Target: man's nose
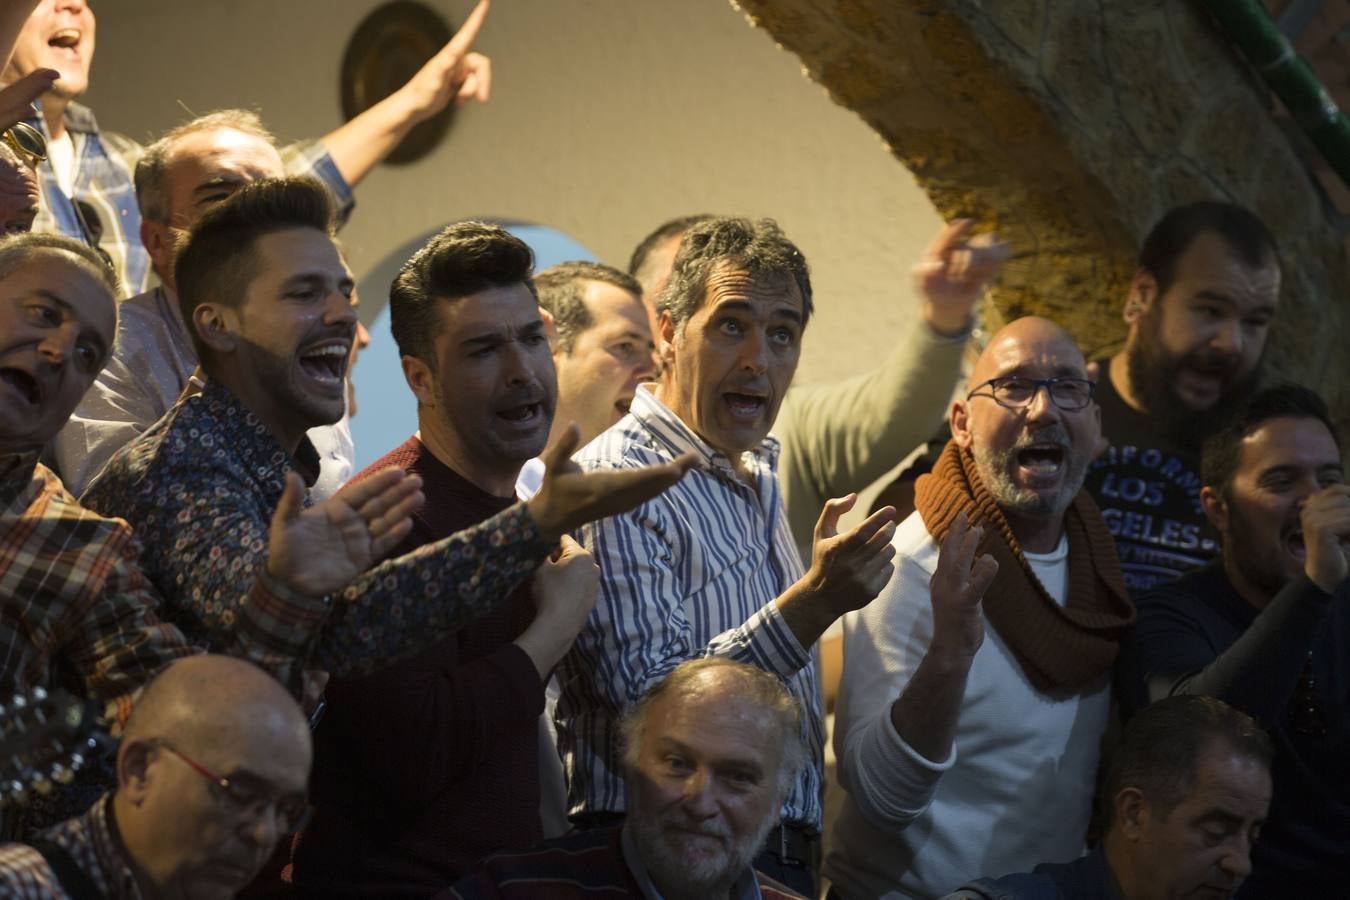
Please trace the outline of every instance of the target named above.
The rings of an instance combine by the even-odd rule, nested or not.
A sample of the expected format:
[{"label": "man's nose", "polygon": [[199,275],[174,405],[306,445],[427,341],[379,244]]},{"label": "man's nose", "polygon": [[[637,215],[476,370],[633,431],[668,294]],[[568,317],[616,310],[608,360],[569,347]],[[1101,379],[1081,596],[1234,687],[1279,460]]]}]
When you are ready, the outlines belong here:
[{"label": "man's nose", "polygon": [[769,350],[767,338],[763,333],[757,330],[751,330],[741,345],[740,352],[740,359],[741,365],[745,370],[758,374],[762,373],[767,370]]},{"label": "man's nose", "polygon": [[1215,333],[1210,342],[1211,347],[1228,355],[1234,356],[1239,355],[1242,351],[1243,342],[1240,322],[1236,320],[1230,320],[1223,323]]},{"label": "man's nose", "polygon": [[1049,385],[1038,385],[1035,390],[1025,409],[1025,414],[1028,421],[1042,421],[1058,417],[1058,408],[1051,396]]},{"label": "man's nose", "polygon": [[1252,867],[1250,859],[1251,841],[1244,839],[1240,839],[1233,843],[1220,859],[1219,864],[1221,869],[1235,879],[1244,879],[1249,875]]},{"label": "man's nose", "polygon": [[713,792],[712,778],[706,770],[698,769],[685,780],[682,795],[682,807],[692,816],[699,818],[709,818],[716,814],[717,807]]},{"label": "man's nose", "polygon": [[76,329],[69,323],[53,329],[46,332],[38,345],[38,351],[41,361],[49,365],[60,366],[70,359],[74,352],[76,337]]}]

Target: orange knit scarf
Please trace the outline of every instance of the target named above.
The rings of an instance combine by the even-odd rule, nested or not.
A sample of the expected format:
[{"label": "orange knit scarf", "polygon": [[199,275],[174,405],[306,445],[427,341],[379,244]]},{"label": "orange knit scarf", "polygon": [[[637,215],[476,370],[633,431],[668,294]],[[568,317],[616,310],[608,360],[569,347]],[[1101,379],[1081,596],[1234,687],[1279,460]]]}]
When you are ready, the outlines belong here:
[{"label": "orange knit scarf", "polygon": [[1135,612],[1123,583],[1113,540],[1096,505],[1086,491],[1080,491],[1064,515],[1068,545],[1068,595],[1063,607],[1050,597],[1028,563],[1004,515],[976,473],[973,456],[949,440],[931,473],[920,477],[916,484],[916,506],[930,534],[941,543],[959,512],[966,511],[969,521],[984,528],[979,551],[991,554],[998,563],[998,572],[983,601],[984,614],[1012,651],[1033,686],[1045,693],[1073,693],[1107,671],[1114,663],[1124,631],[1133,623]]}]

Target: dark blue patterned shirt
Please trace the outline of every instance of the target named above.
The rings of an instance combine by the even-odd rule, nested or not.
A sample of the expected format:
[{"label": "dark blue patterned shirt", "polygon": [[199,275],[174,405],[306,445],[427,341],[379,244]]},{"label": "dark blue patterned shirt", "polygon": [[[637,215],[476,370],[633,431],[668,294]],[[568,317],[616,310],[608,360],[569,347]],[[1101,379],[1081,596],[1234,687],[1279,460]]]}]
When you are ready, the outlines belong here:
[{"label": "dark blue patterned shirt", "polygon": [[[201,394],[182,401],[139,438],[119,450],[81,499],[88,508],[128,519],[136,533],[140,567],[164,598],[163,617],[180,627],[191,642],[219,653],[227,649],[246,594],[265,569],[269,524],[292,468],[311,477],[317,470],[314,448],[305,439],[294,459],[254,414],[217,382],[210,382]],[[299,687],[301,665],[340,675],[364,675],[426,646],[491,609],[531,573],[550,552],[525,506],[518,504],[478,525],[367,570],[333,598],[312,599],[291,593],[279,607],[276,641],[287,644],[297,666],[274,672],[293,688]]]}]

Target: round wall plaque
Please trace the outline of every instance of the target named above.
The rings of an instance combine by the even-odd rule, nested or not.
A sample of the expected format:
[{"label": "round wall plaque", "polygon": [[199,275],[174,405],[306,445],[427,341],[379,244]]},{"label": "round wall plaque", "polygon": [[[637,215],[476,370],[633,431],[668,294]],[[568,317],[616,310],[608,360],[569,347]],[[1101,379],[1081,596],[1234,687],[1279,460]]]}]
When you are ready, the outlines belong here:
[{"label": "round wall plaque", "polygon": [[[453,28],[436,10],[414,0],[394,0],[375,9],[358,25],[344,53],[341,72],[342,114],[350,120],[403,86],[452,36]],[[428,154],[441,140],[453,121],[455,107],[453,99],[442,112],[415,126],[384,161],[395,164],[412,162]]]}]

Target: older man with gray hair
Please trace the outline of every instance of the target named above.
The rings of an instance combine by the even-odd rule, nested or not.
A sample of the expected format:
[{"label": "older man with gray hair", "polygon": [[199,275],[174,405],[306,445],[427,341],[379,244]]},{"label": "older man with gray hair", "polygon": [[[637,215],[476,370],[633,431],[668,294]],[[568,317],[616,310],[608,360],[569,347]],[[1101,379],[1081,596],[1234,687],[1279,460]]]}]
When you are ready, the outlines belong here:
[{"label": "older man with gray hair", "polygon": [[500,854],[486,860],[483,869],[444,894],[441,898],[530,897],[576,898],[594,896],[688,898],[795,898],[801,896],[751,867],[754,859],[779,817],[780,806],[793,787],[807,756],[801,737],[801,706],[778,678],[758,668],[714,656],[682,663],[627,711],[622,721],[623,759],[630,789],[630,814],[623,824],[589,830],[547,842],[528,852]]}]

